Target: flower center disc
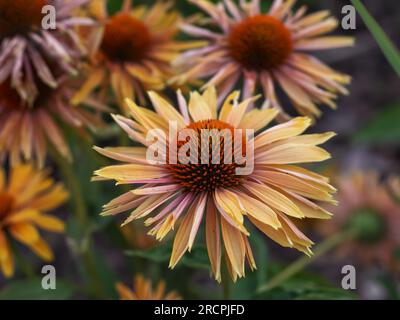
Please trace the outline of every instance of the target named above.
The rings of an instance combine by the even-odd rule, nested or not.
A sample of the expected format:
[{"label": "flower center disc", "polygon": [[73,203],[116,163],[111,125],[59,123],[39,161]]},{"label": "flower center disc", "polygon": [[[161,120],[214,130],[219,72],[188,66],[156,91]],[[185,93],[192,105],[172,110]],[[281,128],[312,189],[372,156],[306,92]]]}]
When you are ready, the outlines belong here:
[{"label": "flower center disc", "polygon": [[142,60],[145,56],[151,44],[151,35],[148,28],[139,20],[126,13],[120,13],[109,18],[108,22],[106,24],[103,38],[101,46],[101,49],[106,56],[111,60],[117,62],[137,62]]},{"label": "flower center disc", "polygon": [[47,4],[48,0],[0,0],[0,39],[17,34],[24,34],[32,30],[33,28],[41,26],[41,22],[44,16],[42,13],[42,8]]},{"label": "flower center disc", "polygon": [[44,104],[46,100],[50,98],[54,91],[54,89],[51,89],[41,82],[40,81],[36,83],[38,87],[39,94],[32,105],[30,105],[26,102],[22,100],[15,89],[11,87],[10,81],[9,80],[0,84],[0,110],[4,108],[5,110],[14,111],[19,110],[34,109]]},{"label": "flower center disc", "polygon": [[231,31],[228,38],[228,43],[231,56],[245,68],[251,70],[271,70],[281,65],[289,56],[293,49],[291,33],[285,25],[279,20],[271,16],[265,15],[257,15],[246,19],[234,26]]},{"label": "flower center disc", "polygon": [[[197,164],[190,163],[186,164],[181,164],[178,158],[178,164],[169,164],[168,166],[175,179],[185,188],[192,192],[196,192],[211,191],[217,188],[226,188],[240,185],[243,177],[240,175],[236,175],[236,169],[242,165],[236,164],[233,157],[234,153],[234,127],[222,121],[216,120],[204,120],[192,123],[185,129],[192,129],[196,134],[194,139],[197,139],[197,143],[191,139],[184,141],[178,141],[177,146],[179,151],[182,146],[192,143],[198,146],[197,160]],[[210,130],[215,129],[218,133],[218,137],[209,130],[209,158],[207,164],[202,164],[201,135],[203,129]],[[230,133],[231,138],[229,143],[232,145],[232,160],[230,164],[224,159],[225,139],[222,130],[226,133]],[[213,156],[218,150],[213,150],[212,142],[213,138],[219,143],[219,152],[220,152],[219,163],[213,163]],[[242,136],[242,154],[245,153],[245,136]]]},{"label": "flower center disc", "polygon": [[1,193],[0,191],[0,221],[6,217],[9,214],[12,209],[14,204],[14,200],[11,196],[6,193]]}]

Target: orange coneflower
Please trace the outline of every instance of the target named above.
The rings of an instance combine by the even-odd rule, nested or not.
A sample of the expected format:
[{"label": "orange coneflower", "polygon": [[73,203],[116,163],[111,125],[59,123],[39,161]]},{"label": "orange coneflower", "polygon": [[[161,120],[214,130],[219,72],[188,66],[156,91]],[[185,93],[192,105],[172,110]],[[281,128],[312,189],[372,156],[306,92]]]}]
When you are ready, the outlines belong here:
[{"label": "orange coneflower", "polygon": [[59,120],[75,128],[93,127],[100,124],[100,119],[94,112],[90,112],[89,108],[99,111],[107,109],[93,99],[88,98],[85,102],[86,108],[71,105],[70,100],[75,91],[75,83],[67,80],[60,79],[58,87],[53,89],[47,87],[42,82],[38,81],[39,95],[31,106],[18,95],[9,82],[0,83],[0,161],[9,157],[12,164],[20,163],[23,160],[33,161],[41,168],[44,164],[48,142],[55,147],[61,155],[69,159],[71,158],[69,148],[64,138],[63,132],[58,124]]},{"label": "orange coneflower", "polygon": [[324,104],[336,108],[335,100],[338,94],[348,94],[347,89],[342,85],[350,83],[350,77],[335,71],[309,53],[315,50],[337,48],[352,45],[353,39],[349,37],[324,35],[337,27],[337,20],[329,16],[329,11],[321,11],[306,16],[306,8],[302,7],[296,11],[291,10],[296,0],[275,0],[268,13],[261,13],[260,0],[240,1],[239,7],[231,0],[226,0],[217,4],[204,0],[190,0],[202,9],[211,17],[206,21],[210,27],[183,24],[182,28],[187,34],[209,40],[208,45],[185,52],[174,63],[184,69],[182,73],[174,79],[179,83],[184,83],[191,78],[208,78],[209,80],[203,87],[217,86],[221,92],[221,99],[237,84],[243,83],[244,98],[252,96],[259,88],[267,98],[266,107],[270,106],[280,109],[279,119],[289,119],[288,111],[282,109],[277,92],[278,85],[286,94],[299,114],[313,117],[321,115],[318,104]]},{"label": "orange coneflower", "polygon": [[400,270],[400,264],[398,260],[396,262],[396,251],[400,246],[400,204],[396,202],[389,190],[388,186],[379,181],[379,175],[375,172],[360,172],[359,171],[341,177],[335,181],[339,189],[338,198],[341,206],[332,209],[334,216],[330,224],[321,224],[317,229],[321,234],[329,236],[337,233],[346,228],[354,228],[357,233],[355,238],[344,243],[339,247],[337,253],[342,257],[353,257],[365,265],[369,265],[377,263],[390,269],[396,268]]},{"label": "orange coneflower", "polygon": [[173,291],[168,293],[165,292],[166,285],[164,281],[160,281],[154,291],[152,286],[151,280],[145,278],[140,274],[135,276],[133,283],[133,291],[122,283],[120,282],[116,284],[116,288],[121,300],[180,300],[181,298],[177,293]]},{"label": "orange coneflower", "polygon": [[29,165],[23,165],[12,168],[7,183],[4,171],[0,167],[0,268],[3,274],[7,277],[11,277],[14,272],[14,261],[12,252],[9,243],[8,234],[23,244],[27,246],[36,254],[45,261],[51,261],[53,258],[53,253],[46,241],[42,239],[37,229],[38,227],[44,230],[55,232],[63,232],[64,228],[64,223],[59,219],[46,213],[56,208],[63,204],[67,198],[67,194],[62,185],[56,183],[43,171],[36,171]]},{"label": "orange coneflower", "polygon": [[[330,217],[329,213],[313,202],[312,200],[334,202],[331,195],[335,190],[324,177],[293,164],[323,161],[330,157],[329,153],[316,146],[332,138],[333,133],[301,135],[311,124],[311,119],[304,117],[296,118],[289,122],[264,130],[279,112],[275,109],[245,111],[254,98],[238,103],[239,92],[232,93],[224,103],[218,116],[217,95],[213,88],[209,88],[203,95],[193,91],[188,105],[178,90],[178,98],[181,114],[155,92],[148,92],[156,112],[138,106],[128,98],[127,103],[133,120],[114,114],[114,119],[131,138],[149,147],[150,143],[146,135],[157,127],[156,132],[166,132],[170,135],[169,124],[174,120],[180,133],[189,129],[199,133],[205,129],[229,133],[239,128],[263,131],[253,139],[243,135],[239,144],[246,148],[249,161],[254,160],[254,171],[247,175],[238,175],[238,163],[198,164],[203,155],[200,151],[190,163],[174,162],[150,164],[145,155],[152,149],[144,147],[96,148],[99,153],[128,164],[106,167],[95,172],[95,180],[114,179],[120,184],[141,185],[113,200],[105,206],[104,215],[112,215],[134,209],[124,225],[135,219],[147,217],[153,212],[153,217],[147,219],[144,224],[153,226],[149,233],[161,240],[180,222],[174,241],[170,267],[174,268],[185,252],[191,250],[201,222],[205,218],[206,241],[212,270],[217,280],[221,281],[221,268],[222,241],[226,252],[227,264],[233,280],[244,276],[246,257],[252,269],[256,267],[248,239],[250,235],[245,225],[246,218],[273,240],[285,247],[293,247],[310,255],[312,242],[296,228],[290,218],[300,219],[305,217],[326,219]],[[158,135],[159,143],[169,146],[169,139]],[[254,141],[254,157],[246,146]],[[236,157],[239,151],[236,147],[232,152]],[[194,144],[199,141],[194,138],[188,141]],[[212,150],[208,154],[213,156],[218,151]]]},{"label": "orange coneflower", "polygon": [[123,107],[125,97],[131,97],[144,104],[145,90],[154,90],[159,91],[164,89],[166,82],[173,74],[170,61],[176,59],[180,51],[198,46],[198,42],[180,42],[175,39],[178,29],[178,23],[181,19],[179,13],[170,9],[174,4],[170,1],[159,1],[149,8],[142,6],[131,8],[131,1],[124,1],[121,11],[109,17],[106,7],[106,0],[92,0],[92,12],[101,24],[90,38],[91,60],[87,68],[88,77],[86,83],[73,99],[73,103],[78,103],[89,93],[99,86],[101,87],[100,93],[107,95],[111,86],[117,103]]},{"label": "orange coneflower", "polygon": [[[85,51],[80,42],[74,28],[78,25],[87,25],[92,23],[90,19],[73,17],[71,12],[81,5],[87,2],[87,0],[72,0],[68,1],[46,0],[0,0],[0,84],[8,79],[11,79],[11,86],[16,89],[20,96],[31,105],[39,93],[34,78],[35,73],[44,84],[52,88],[57,87],[58,83],[53,71],[55,63],[58,69],[70,74],[74,73],[79,58]],[[42,22],[46,18],[41,9],[50,4],[55,10],[55,29],[43,29]],[[49,62],[54,64],[50,67]]]}]

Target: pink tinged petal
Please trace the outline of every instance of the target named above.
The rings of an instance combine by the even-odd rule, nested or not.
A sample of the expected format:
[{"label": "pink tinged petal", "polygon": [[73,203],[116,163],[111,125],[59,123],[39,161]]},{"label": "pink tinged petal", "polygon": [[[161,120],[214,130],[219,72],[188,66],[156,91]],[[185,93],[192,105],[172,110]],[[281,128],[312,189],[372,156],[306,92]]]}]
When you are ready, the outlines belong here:
[{"label": "pink tinged petal", "polygon": [[287,194],[290,199],[303,213],[307,218],[320,219],[330,219],[332,218],[332,214],[323,208],[317,205],[311,201],[293,192],[287,191],[286,192]]},{"label": "pink tinged petal", "polygon": [[161,167],[151,165],[133,164],[127,164],[125,165],[118,165],[105,167],[99,170],[95,171],[95,175],[97,175],[104,178],[111,179],[118,181],[132,181],[153,179],[161,178],[170,174],[167,171]]},{"label": "pink tinged petal", "polygon": [[240,11],[236,5],[232,0],[224,0],[225,5],[229,12],[233,17],[236,21],[237,22],[241,21],[243,18],[243,17]]},{"label": "pink tinged petal", "polygon": [[246,214],[261,222],[270,226],[275,229],[277,229],[281,227],[279,220],[275,212],[266,204],[250,196],[243,192],[239,192],[238,196],[246,211]]},{"label": "pink tinged petal", "polygon": [[121,205],[119,205],[110,209],[104,209],[106,210],[102,211],[101,216],[108,216],[115,215],[120,213],[125,212],[134,208],[140,205],[144,201],[146,197],[141,197],[134,200],[128,202]]},{"label": "pink tinged petal", "polygon": [[[247,99],[253,96],[254,93],[256,88],[257,82],[257,73],[252,71],[249,71],[245,70],[244,73],[243,95],[243,99]],[[252,109],[252,105],[248,107]]]},{"label": "pink tinged petal", "polygon": [[240,124],[248,110],[250,105],[255,101],[261,97],[259,95],[247,99],[237,105],[235,103],[232,108],[227,118],[227,122],[231,124],[233,127],[237,128]]},{"label": "pink tinged petal", "polygon": [[225,220],[222,216],[221,219],[221,227],[224,244],[227,254],[233,273],[234,279],[237,275],[240,278],[245,276],[245,266],[244,266],[246,251],[246,247],[242,237],[242,233]]},{"label": "pink tinged petal", "polygon": [[216,40],[222,37],[220,36],[222,35],[213,32],[207,29],[202,28],[188,24],[184,23],[180,25],[181,30],[186,33],[192,36],[197,37],[203,37],[210,38]]},{"label": "pink tinged petal", "polygon": [[138,206],[122,224],[121,226],[125,226],[126,225],[134,220],[142,218],[148,215],[161,205],[164,204],[177,195],[175,194],[162,194],[160,195],[156,195],[148,197],[147,199]]},{"label": "pink tinged petal", "polygon": [[127,123],[122,120],[123,117],[118,115],[112,115],[112,116],[115,121],[128,135],[132,140],[137,141],[144,145],[149,145],[149,141],[148,143],[145,138],[142,134],[130,127]]},{"label": "pink tinged petal", "polygon": [[44,111],[41,110],[37,112],[41,122],[41,126],[46,134],[47,138],[51,141],[57,150],[65,157],[71,161],[71,156],[70,151],[66,142],[60,130],[56,124],[50,116]]},{"label": "pink tinged petal", "polygon": [[304,215],[294,203],[282,193],[264,184],[251,182],[247,182],[244,186],[247,190],[251,192],[251,194],[255,196],[267,205],[288,215],[298,218],[304,218]]},{"label": "pink tinged petal", "polygon": [[190,123],[190,119],[188,111],[188,106],[186,100],[182,94],[181,90],[179,89],[177,92],[177,97],[179,109],[184,119],[185,125],[189,125]]},{"label": "pink tinged petal", "polygon": [[311,99],[309,94],[308,94],[299,86],[285,74],[276,71],[275,75],[282,88],[293,102],[301,107],[301,108],[306,110],[318,117],[321,113],[317,107]]},{"label": "pink tinged petal", "polygon": [[336,190],[329,185],[316,184],[310,181],[308,182],[298,178],[289,175],[284,173],[264,171],[258,174],[256,171],[255,176],[261,181],[279,188],[283,190],[287,190],[292,191],[298,194],[306,197],[310,199],[335,203],[337,202],[333,200],[332,194]]},{"label": "pink tinged petal", "polygon": [[222,83],[218,86],[219,92],[218,105],[221,105],[224,100],[232,90],[239,79],[241,75],[241,72],[236,72]]},{"label": "pink tinged petal", "polygon": [[220,190],[216,189],[213,195],[214,202],[218,210],[227,222],[245,234],[249,236],[249,232],[246,229],[243,224],[244,221],[243,214],[247,214],[246,213],[245,209],[238,198],[233,193],[226,190]]},{"label": "pink tinged petal", "polygon": [[298,117],[294,119],[282,124],[273,127],[265,131],[258,135],[255,139],[255,150],[277,141],[286,139],[295,136],[302,134],[311,124],[311,119],[306,117]]},{"label": "pink tinged petal", "polygon": [[231,62],[222,67],[207,83],[203,85],[202,89],[204,90],[206,88],[210,86],[217,86],[226,79],[228,78],[233,74],[237,73],[238,71],[238,66],[236,62]]},{"label": "pink tinged petal", "polygon": [[246,257],[252,271],[256,270],[257,268],[256,264],[251,247],[250,243],[248,239],[245,235],[242,234],[242,238],[245,245],[246,255]]},{"label": "pink tinged petal", "polygon": [[166,215],[170,215],[174,217],[174,221],[175,221],[179,218],[181,214],[187,207],[190,203],[191,200],[193,200],[193,196],[191,194],[187,194],[185,195],[178,195],[176,199],[172,200],[167,206],[160,211],[160,213],[153,217],[146,219],[144,223],[145,223],[146,226],[149,226],[156,222],[161,220],[165,218]]},{"label": "pink tinged petal", "polygon": [[147,187],[149,188],[143,187],[145,188],[139,188],[132,191],[134,194],[139,195],[143,195],[160,194],[173,192],[178,190],[182,188],[179,184],[172,184],[170,185],[165,185],[153,187]]},{"label": "pink tinged petal", "polygon": [[198,201],[199,200],[195,199],[192,204],[182,221],[176,234],[173,245],[172,252],[169,264],[169,268],[173,269],[188,249],[189,245],[190,237],[195,217],[196,209]]},{"label": "pink tinged petal", "polygon": [[271,7],[269,14],[279,19],[283,19],[286,15],[288,15],[290,11],[294,5],[296,1],[297,0],[283,0],[285,1],[279,0],[275,0],[275,1]]},{"label": "pink tinged petal", "polygon": [[278,119],[282,121],[287,121],[291,119],[291,118],[283,109],[279,102],[278,98],[276,94],[275,86],[272,77],[272,75],[266,72],[262,72],[260,78],[261,84],[263,89],[264,95],[267,98],[263,106],[263,109],[274,108],[278,109],[280,112],[278,116]]},{"label": "pink tinged petal", "polygon": [[207,249],[211,265],[212,270],[216,280],[220,283],[221,281],[221,245],[220,226],[218,213],[212,199],[209,199],[207,203],[206,216],[206,229],[205,227],[206,234],[206,239]]},{"label": "pink tinged petal", "polygon": [[28,51],[34,67],[35,67],[36,73],[43,81],[45,83],[49,86],[53,88],[57,87],[57,82],[53,76],[50,70],[44,60],[40,55],[37,50],[30,47],[27,48]]},{"label": "pink tinged petal", "polygon": [[304,27],[308,27],[306,26],[312,25],[319,22],[329,16],[330,14],[329,10],[325,10],[321,11],[315,12],[306,16],[301,19],[297,20],[294,26],[294,27],[298,29]]},{"label": "pink tinged petal", "polygon": [[293,36],[294,40],[308,38],[317,36],[321,34],[327,33],[337,28],[338,22],[335,18],[329,18],[318,23],[314,24],[302,29],[297,32],[295,32]]},{"label": "pink tinged petal", "polygon": [[175,109],[164,99],[154,92],[149,90],[148,94],[153,105],[157,113],[163,117],[167,122],[173,121],[177,122],[178,130],[185,128],[186,125],[184,120],[180,113]]},{"label": "pink tinged petal", "polygon": [[320,37],[304,40],[300,40],[295,43],[295,48],[298,50],[320,50],[338,48],[352,46],[354,45],[354,38],[345,36],[327,36],[325,37]]},{"label": "pink tinged petal", "polygon": [[289,164],[302,163],[319,162],[324,161],[330,158],[331,156],[328,152],[321,148],[314,146],[297,144],[285,143],[272,148],[262,153],[256,154],[255,160],[256,164]]},{"label": "pink tinged petal", "polygon": [[203,218],[205,206],[206,206],[207,197],[207,193],[204,193],[200,195],[199,196],[198,202],[194,211],[194,215],[190,233],[188,244],[188,251],[190,252],[194,243],[199,227]]},{"label": "pink tinged petal", "polygon": [[131,163],[148,165],[149,164],[146,158],[146,149],[144,148],[138,148],[137,152],[131,153],[131,154],[124,152],[119,152],[119,149],[114,150],[114,148],[100,148],[94,145],[93,149],[99,153],[107,157],[118,161]]}]

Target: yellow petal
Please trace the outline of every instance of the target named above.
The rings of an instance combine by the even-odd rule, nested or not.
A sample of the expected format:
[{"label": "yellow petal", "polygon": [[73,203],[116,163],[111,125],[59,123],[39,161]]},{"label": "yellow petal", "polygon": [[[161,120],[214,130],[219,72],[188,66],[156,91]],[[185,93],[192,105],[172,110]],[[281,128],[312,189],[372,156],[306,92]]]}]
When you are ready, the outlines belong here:
[{"label": "yellow petal", "polygon": [[64,222],[60,219],[56,217],[49,215],[44,214],[40,214],[35,216],[30,219],[32,221],[38,226],[43,229],[49,231],[61,233],[65,231],[65,226]]},{"label": "yellow petal", "polygon": [[14,238],[23,243],[29,246],[31,245],[40,239],[40,236],[36,228],[30,223],[25,222],[22,222],[11,225],[9,228],[10,232]]},{"label": "yellow petal", "polygon": [[225,220],[222,216],[221,218],[221,227],[224,244],[226,251],[234,273],[236,273],[238,277],[243,277],[245,274],[244,264],[245,260],[246,248],[242,238],[242,233]]},{"label": "yellow petal", "polygon": [[54,256],[52,251],[48,244],[44,240],[40,239],[39,240],[29,246],[32,251],[38,256],[42,259],[47,262],[50,262],[54,260]]}]

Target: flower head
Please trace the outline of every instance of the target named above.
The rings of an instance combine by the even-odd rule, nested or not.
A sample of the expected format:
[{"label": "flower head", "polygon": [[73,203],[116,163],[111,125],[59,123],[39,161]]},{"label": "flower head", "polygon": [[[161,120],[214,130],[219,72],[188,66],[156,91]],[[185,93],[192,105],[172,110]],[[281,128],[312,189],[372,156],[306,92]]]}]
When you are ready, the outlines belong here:
[{"label": "flower head", "polygon": [[[55,0],[0,0],[0,84],[5,81],[10,81],[11,87],[15,89],[23,100],[32,105],[39,94],[34,77],[34,73],[38,76],[43,84],[51,88],[58,87],[57,75],[53,73],[53,69],[61,70],[66,74],[73,74],[80,58],[85,52],[75,31],[75,25],[87,25],[92,23],[89,19],[72,17],[72,11],[88,0],[59,1]],[[45,29],[42,25],[46,15],[41,11],[48,5],[53,6],[55,10],[55,28]]]},{"label": "flower head", "polygon": [[[10,82],[5,82],[0,85],[0,160],[4,160],[8,156],[13,164],[20,163],[22,160],[33,161],[40,167],[44,165],[46,153],[48,145],[52,145],[61,155],[69,159],[71,158],[70,151],[59,124],[60,120],[70,126],[77,129],[88,127],[93,128],[100,125],[101,121],[96,114],[103,110],[108,110],[96,101],[87,97],[85,101],[85,107],[71,105],[70,100],[75,91],[76,82],[70,81],[60,79],[58,87],[53,89],[47,88],[45,84],[39,81],[37,85],[39,94],[32,105],[23,100],[12,87]],[[97,112],[89,111],[91,109]]]},{"label": "flower head", "polygon": [[341,177],[335,181],[339,189],[338,198],[341,205],[335,208],[330,208],[335,215],[330,224],[320,224],[317,230],[323,234],[328,236],[339,232],[344,229],[351,228],[356,232],[355,238],[346,242],[338,248],[337,254],[342,257],[354,257],[363,264],[368,265],[376,263],[389,269],[396,268],[400,271],[400,265],[396,258],[396,251],[400,246],[400,239],[398,231],[400,228],[400,204],[395,199],[391,193],[388,186],[380,182],[379,175],[375,172],[360,172],[358,171]]},{"label": "flower head", "polygon": [[289,119],[288,110],[283,110],[277,94],[277,87],[280,86],[289,98],[298,113],[312,117],[321,115],[318,104],[324,104],[336,108],[335,100],[338,94],[347,94],[347,90],[343,85],[348,84],[351,78],[333,70],[308,52],[316,50],[336,48],[351,45],[354,39],[348,37],[324,35],[337,27],[337,20],[329,16],[329,12],[323,11],[307,15],[305,6],[293,12],[294,0],[275,0],[268,13],[261,12],[259,0],[241,1],[239,6],[228,0],[215,4],[206,0],[190,0],[209,15],[205,26],[197,26],[183,23],[182,30],[192,36],[208,40],[208,45],[186,51],[174,63],[184,71],[174,79],[179,83],[185,83],[188,79],[209,78],[204,87],[217,86],[221,92],[222,99],[243,79],[244,98],[248,98],[261,88],[266,98],[266,107],[270,106],[280,109],[280,119]]},{"label": "flower head", "polygon": [[[301,135],[312,124],[309,118],[296,118],[289,122],[266,129],[279,111],[272,109],[246,111],[253,98],[238,102],[239,92],[234,92],[227,98],[218,114],[216,89],[210,88],[202,95],[194,91],[188,104],[178,90],[180,113],[156,93],[148,92],[156,112],[137,106],[132,100],[127,100],[132,120],[115,114],[114,119],[133,140],[143,143],[144,147],[94,148],[108,157],[121,161],[126,164],[106,167],[95,172],[95,180],[116,180],[118,184],[133,184],[133,189],[108,203],[102,215],[113,215],[133,209],[124,225],[135,219],[146,218],[145,224],[152,227],[149,233],[161,240],[178,225],[169,267],[174,268],[186,251],[191,251],[201,223],[205,219],[206,242],[212,269],[216,279],[220,281],[222,243],[226,253],[228,266],[233,280],[244,276],[246,257],[252,269],[256,267],[249,242],[250,234],[245,225],[250,222],[272,239],[284,247],[292,247],[311,255],[310,247],[314,243],[297,229],[291,219],[314,218],[328,219],[330,214],[312,201],[334,202],[332,195],[335,189],[329,184],[327,179],[306,169],[300,168],[295,164],[323,161],[331,156],[318,146],[332,137],[333,133]],[[207,147],[199,149],[202,132],[210,133],[209,139],[215,141]],[[154,138],[162,147],[155,152],[153,142]],[[150,158],[155,154],[166,162],[154,160]],[[235,137],[235,144],[229,142],[230,133]],[[254,138],[250,138],[253,132],[261,132]],[[176,127],[176,133],[170,128],[170,124]],[[221,161],[213,162],[219,156]],[[234,156],[235,162],[228,160]]]},{"label": "flower head", "polygon": [[12,168],[7,181],[4,171],[0,167],[0,269],[6,277],[11,277],[14,272],[14,261],[13,254],[10,247],[8,234],[31,249],[38,256],[45,261],[51,261],[53,258],[53,252],[47,243],[38,232],[38,228],[48,231],[55,232],[64,232],[64,223],[59,219],[47,213],[63,204],[67,198],[67,194],[62,185],[55,184],[45,171],[35,171],[31,165],[23,165]]},{"label": "flower head", "polygon": [[166,285],[164,281],[160,281],[154,290],[152,286],[151,280],[143,278],[143,275],[139,274],[135,276],[133,283],[133,291],[122,283],[120,282],[116,284],[116,288],[121,300],[179,300],[180,296],[174,291],[167,293],[166,294],[165,289]]},{"label": "flower head", "polygon": [[87,80],[85,84],[73,99],[74,103],[78,103],[90,92],[100,86],[100,92],[107,93],[111,85],[117,103],[123,107],[125,97],[134,97],[134,100],[144,103],[146,89],[160,91],[166,86],[166,82],[173,76],[171,61],[177,58],[182,50],[193,48],[199,44],[198,42],[180,42],[175,39],[181,17],[176,11],[171,10],[173,3],[169,1],[159,1],[149,8],[140,6],[131,9],[131,1],[125,1],[121,10],[113,15],[109,16],[106,7],[107,0],[93,0],[91,13],[99,20],[101,27],[97,28],[90,38],[91,60],[87,68]]}]

